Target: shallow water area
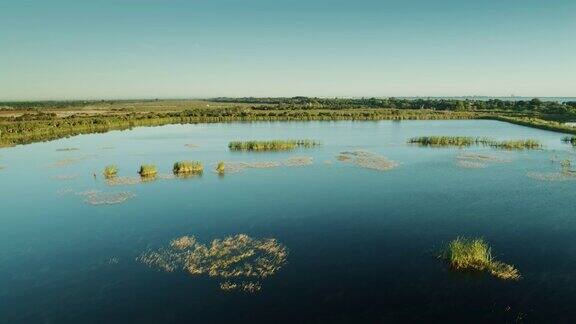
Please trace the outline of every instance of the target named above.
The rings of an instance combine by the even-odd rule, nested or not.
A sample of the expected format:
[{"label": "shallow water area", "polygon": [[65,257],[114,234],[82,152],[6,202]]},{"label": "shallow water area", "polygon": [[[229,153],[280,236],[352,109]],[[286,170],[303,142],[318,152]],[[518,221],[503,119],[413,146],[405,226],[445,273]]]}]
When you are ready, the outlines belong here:
[{"label": "shallow water area", "polygon": [[[561,173],[560,161],[574,158],[574,148],[561,142],[562,134],[488,120],[447,121],[315,122],[270,122],[176,125],[109,132],[1,149],[0,196],[0,322],[23,323],[137,322],[141,323],[238,322],[391,322],[395,321],[512,322],[519,318],[534,322],[569,322],[576,319],[576,278],[576,255],[574,207],[576,181],[545,181],[529,175]],[[442,246],[459,236],[483,238],[493,248],[494,258],[515,266],[523,277],[517,281],[504,281],[485,273],[463,273],[452,271],[436,254]],[[432,135],[490,137],[500,141],[533,138],[544,144],[541,150],[504,151],[488,147],[423,147],[407,144],[408,138]],[[282,152],[229,151],[230,141],[305,138],[321,142],[321,146]],[[190,259],[170,272],[146,265],[138,258],[152,251],[171,248],[170,242],[179,238],[173,246],[199,249],[186,254]],[[270,257],[269,264],[252,257],[253,245],[229,252],[240,232],[264,245],[272,238],[288,251],[285,259]],[[184,179],[171,174],[176,161],[200,161],[205,167],[204,174]],[[137,173],[141,164],[155,164],[159,173],[153,181],[142,181]],[[274,273],[264,278],[230,274],[253,274],[245,269],[264,269],[272,263]],[[105,179],[101,173],[107,165],[117,165],[119,174],[115,180]],[[370,152],[357,164],[358,153],[339,159],[342,152]],[[226,162],[223,176],[212,171],[220,161]],[[476,163],[477,168],[465,168],[457,162]],[[194,237],[196,244],[191,246],[184,236]],[[253,268],[238,266],[246,259]],[[190,273],[190,267],[203,270],[198,274]],[[80,150],[58,151],[63,148],[76,148]]]}]

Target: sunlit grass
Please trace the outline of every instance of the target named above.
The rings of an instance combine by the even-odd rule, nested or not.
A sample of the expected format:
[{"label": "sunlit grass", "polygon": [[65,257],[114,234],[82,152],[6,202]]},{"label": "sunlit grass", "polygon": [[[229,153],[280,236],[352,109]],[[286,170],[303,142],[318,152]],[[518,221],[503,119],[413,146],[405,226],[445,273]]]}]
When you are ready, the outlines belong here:
[{"label": "sunlit grass", "polygon": [[512,150],[535,149],[540,149],[542,146],[539,141],[532,139],[527,139],[511,140],[499,141],[484,137],[447,136],[422,136],[408,139],[408,143],[413,144],[417,144],[422,146],[439,147],[466,147],[474,145],[488,146],[494,148]]},{"label": "sunlit grass", "polygon": [[507,280],[516,280],[520,279],[520,274],[518,270],[512,266],[496,260],[492,257],[491,249],[487,243],[482,239],[476,238],[477,239],[461,238],[459,237],[449,243],[442,253],[442,257],[447,261],[454,270],[461,271],[485,271],[500,279]]},{"label": "sunlit grass", "polygon": [[540,149],[542,146],[539,141],[532,139],[523,139],[519,140],[512,140],[493,142],[490,146],[497,148],[509,150],[513,150],[536,149]]},{"label": "sunlit grass", "polygon": [[116,165],[109,165],[104,168],[103,174],[106,179],[108,179],[116,177],[118,173],[118,169]]}]

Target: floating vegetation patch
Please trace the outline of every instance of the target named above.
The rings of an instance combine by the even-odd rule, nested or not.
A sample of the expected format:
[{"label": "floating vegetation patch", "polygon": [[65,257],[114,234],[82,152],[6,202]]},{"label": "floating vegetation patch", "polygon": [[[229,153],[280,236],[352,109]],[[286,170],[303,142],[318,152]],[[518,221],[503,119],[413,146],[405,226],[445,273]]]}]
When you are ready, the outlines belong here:
[{"label": "floating vegetation patch", "polygon": [[238,173],[246,169],[266,169],[279,167],[282,165],[278,162],[272,161],[262,161],[258,162],[224,162],[225,168],[225,173]]},{"label": "floating vegetation patch", "polygon": [[471,153],[463,153],[456,156],[456,162],[457,166],[464,168],[484,168],[491,164],[496,163],[504,163],[511,162],[511,160],[501,157],[494,155],[481,154]]},{"label": "floating vegetation patch", "polygon": [[203,164],[197,161],[181,161],[179,162],[174,163],[173,168],[173,173],[176,175],[186,175],[201,174],[203,171]]},{"label": "floating vegetation patch", "polygon": [[532,139],[509,140],[499,141],[484,137],[474,137],[452,136],[423,136],[421,137],[415,137],[408,140],[408,143],[413,144],[417,144],[421,146],[440,147],[466,147],[474,145],[486,146],[494,148],[510,150],[536,149],[540,149],[542,146],[539,141]]},{"label": "floating vegetation patch", "polygon": [[313,163],[313,158],[311,157],[302,156],[299,156],[295,157],[291,157],[287,159],[282,162],[283,165],[289,167],[298,167],[312,165]]},{"label": "floating vegetation patch", "polygon": [[519,280],[521,277],[519,271],[511,265],[493,259],[490,246],[481,239],[471,239],[459,237],[449,243],[441,254],[441,258],[447,261],[453,270],[460,271],[485,271],[498,278],[504,280]]},{"label": "floating vegetation patch", "polygon": [[77,148],[60,148],[56,149],[56,151],[76,151],[80,149]]},{"label": "floating vegetation patch", "polygon": [[109,165],[104,168],[103,174],[106,179],[111,179],[117,177],[118,171],[118,167],[115,165]]},{"label": "floating vegetation patch", "polygon": [[125,202],[130,199],[134,198],[136,195],[131,192],[104,192],[96,190],[86,190],[88,191],[79,192],[76,194],[84,197],[84,202],[93,205],[106,205],[117,204]]},{"label": "floating vegetation patch", "polygon": [[573,169],[571,161],[568,159],[559,160],[557,157],[553,157],[552,162],[559,162],[560,170],[555,172],[527,172],[528,177],[538,180],[543,181],[571,181],[576,180],[576,170]]},{"label": "floating vegetation patch", "polygon": [[262,289],[259,281],[272,276],[287,263],[287,248],[273,239],[254,239],[244,234],[240,234],[221,239],[215,239],[208,245],[201,244],[192,236],[185,236],[172,240],[168,246],[155,250],[148,251],[139,256],[137,260],[151,267],[168,272],[183,270],[195,276],[205,275],[221,280],[219,286],[223,291],[239,290],[249,293],[254,293]]},{"label": "floating vegetation patch", "polygon": [[116,177],[106,178],[106,184],[107,184],[111,186],[130,185],[134,185],[142,183],[142,178],[138,176],[131,177],[123,176],[114,176]]},{"label": "floating vegetation patch", "polygon": [[199,147],[198,145],[194,144],[185,144],[184,146],[188,148],[195,148]]},{"label": "floating vegetation patch", "polygon": [[115,147],[113,146],[103,146],[99,148],[102,150],[106,150],[115,149]]},{"label": "floating vegetation patch", "polygon": [[70,188],[60,188],[62,189],[58,189],[56,192],[57,195],[60,196],[66,195],[74,192],[74,190]]},{"label": "floating vegetation patch", "polygon": [[70,165],[75,164],[88,159],[92,157],[94,157],[94,155],[86,155],[88,156],[84,156],[73,158],[69,158],[61,159],[52,164],[51,167],[64,167]]},{"label": "floating vegetation patch", "polygon": [[66,175],[62,174],[64,175],[55,175],[51,177],[52,179],[57,180],[72,180],[78,177],[79,176],[75,174],[73,175]]},{"label": "floating vegetation patch", "polygon": [[314,147],[320,145],[320,143],[316,141],[304,139],[297,139],[295,140],[278,140],[256,141],[236,141],[230,142],[228,146],[230,150],[245,151],[281,151],[292,150],[298,148],[309,148]]},{"label": "floating vegetation patch", "polygon": [[359,167],[364,168],[380,171],[387,171],[392,169],[398,166],[397,162],[390,160],[385,157],[371,152],[358,150],[359,151],[350,151],[342,152],[336,157],[338,161],[347,163],[351,163]]}]

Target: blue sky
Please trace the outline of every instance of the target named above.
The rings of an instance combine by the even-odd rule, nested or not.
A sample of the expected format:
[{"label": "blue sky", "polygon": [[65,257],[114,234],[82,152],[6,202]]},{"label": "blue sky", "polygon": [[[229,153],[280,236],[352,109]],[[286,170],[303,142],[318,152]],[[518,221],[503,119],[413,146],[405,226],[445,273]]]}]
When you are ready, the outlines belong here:
[{"label": "blue sky", "polygon": [[45,0],[0,0],[0,100],[136,98],[180,98],[226,96],[436,96],[471,95],[576,96],[576,0],[485,0],[481,1],[449,0],[380,1],[260,0],[104,0],[83,1]]}]

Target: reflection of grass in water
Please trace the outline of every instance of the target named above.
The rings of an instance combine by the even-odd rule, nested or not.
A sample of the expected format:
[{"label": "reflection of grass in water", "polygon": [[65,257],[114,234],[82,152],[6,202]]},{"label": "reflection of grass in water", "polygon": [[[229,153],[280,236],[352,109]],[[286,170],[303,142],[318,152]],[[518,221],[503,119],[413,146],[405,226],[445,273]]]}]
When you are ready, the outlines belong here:
[{"label": "reflection of grass in water", "polygon": [[56,149],[56,151],[76,151],[80,149],[77,148],[60,148]]},{"label": "reflection of grass in water", "polygon": [[106,178],[106,183],[111,186],[126,185],[133,185],[142,183],[142,181],[141,177],[137,176],[133,177],[120,176],[116,176],[111,178]]},{"label": "reflection of grass in water", "polygon": [[336,157],[338,161],[349,163],[351,163],[359,167],[364,168],[380,171],[385,171],[390,170],[398,166],[398,163],[390,160],[385,157],[371,152],[358,150],[359,151],[346,152],[342,152]]},{"label": "reflection of grass in water", "polygon": [[455,240],[451,241],[440,256],[447,261],[454,270],[461,271],[486,271],[498,278],[504,280],[517,280],[521,278],[519,271],[512,266],[493,259],[490,247],[481,239],[456,238]]},{"label": "reflection of grass in water", "polygon": [[569,144],[573,145],[571,146],[576,146],[576,136],[566,136],[562,138],[562,142]]},{"label": "reflection of grass in water", "polygon": [[232,290],[239,289],[250,293],[259,291],[261,287],[258,281],[272,276],[286,264],[287,251],[284,246],[273,239],[267,239],[257,240],[243,234],[213,240],[209,245],[200,244],[193,236],[185,236],[172,240],[168,247],[150,251],[142,254],[136,259],[150,266],[169,272],[180,269],[185,270],[193,275],[205,275],[222,279],[220,288],[224,290]]},{"label": "reflection of grass in water", "polygon": [[194,144],[189,143],[191,144],[186,144],[183,146],[190,148],[195,148],[199,147],[198,145]]},{"label": "reflection of grass in water", "polygon": [[133,192],[103,192],[96,190],[89,190],[82,192],[78,192],[77,195],[83,196],[86,203],[93,205],[104,205],[117,204],[122,203],[136,196]]}]

